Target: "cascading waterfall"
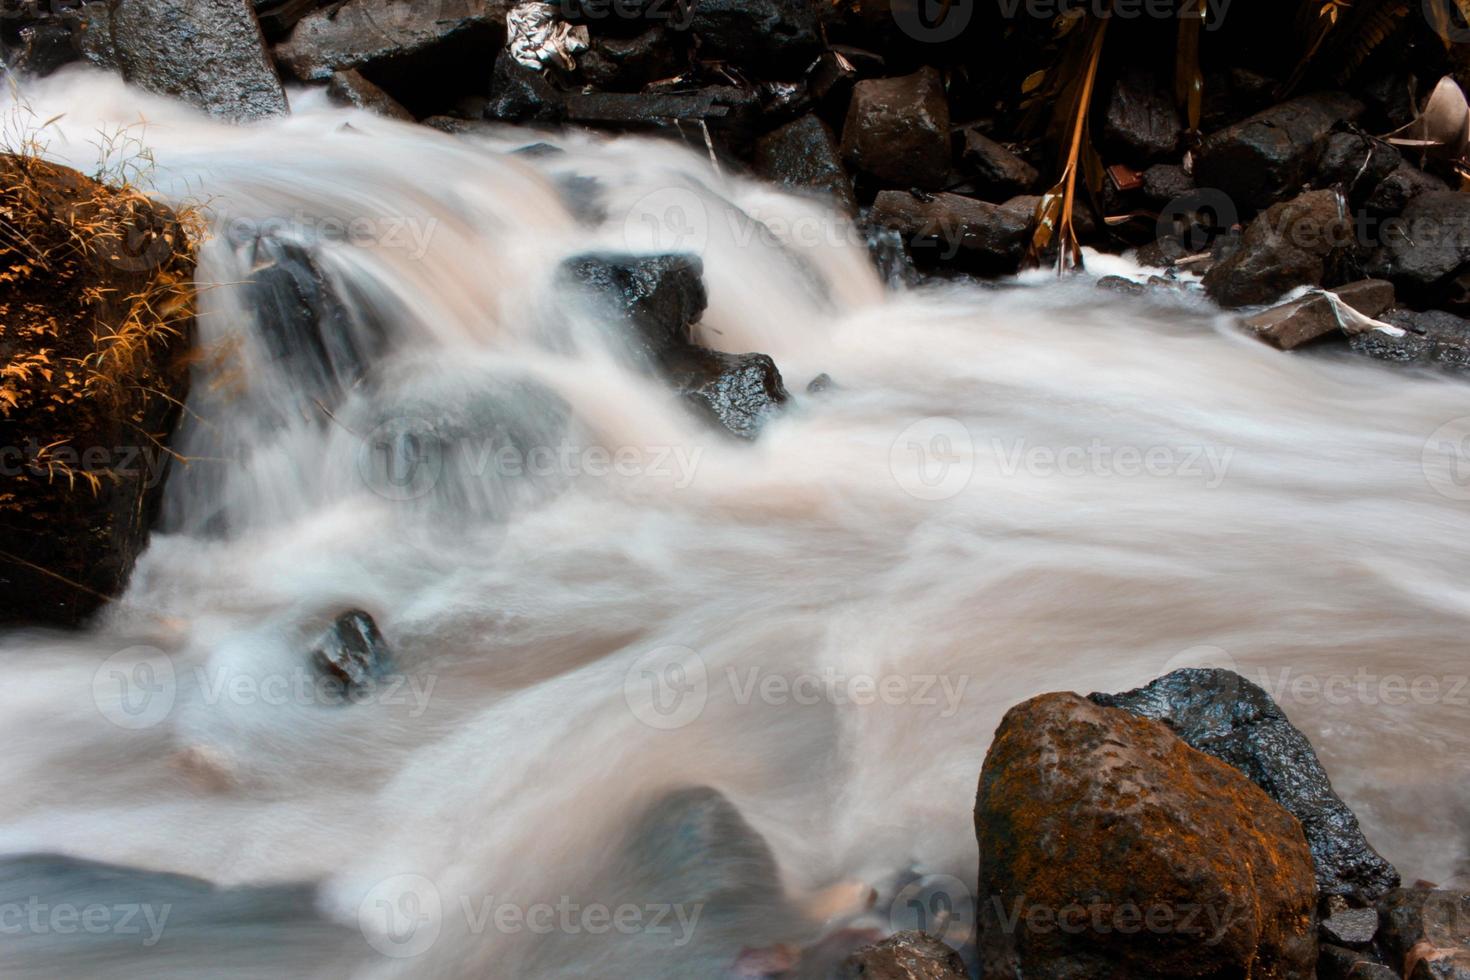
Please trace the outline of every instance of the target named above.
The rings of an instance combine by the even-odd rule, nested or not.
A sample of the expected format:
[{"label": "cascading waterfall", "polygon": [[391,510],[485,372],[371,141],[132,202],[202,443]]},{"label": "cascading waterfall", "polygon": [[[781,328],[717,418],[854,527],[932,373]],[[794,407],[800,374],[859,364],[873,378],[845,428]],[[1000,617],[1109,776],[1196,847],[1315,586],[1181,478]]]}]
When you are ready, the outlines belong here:
[{"label": "cascading waterfall", "polygon": [[[5,635],[0,853],[34,856],[0,873],[0,901],[132,903],[179,910],[160,930],[167,958],[129,936],[57,930],[0,946],[7,975],[211,976],[509,977],[731,975],[743,951],[799,946],[815,971],[846,928],[899,928],[939,892],[961,923],[976,860],[970,808],[989,737],[1005,708],[1041,690],[1123,690],[1185,664],[1231,665],[1267,687],[1309,737],[1374,843],[1411,879],[1463,875],[1470,749],[1463,639],[1470,603],[1470,527],[1455,425],[1466,413],[1462,382],[1394,373],[1342,354],[1283,355],[1238,334],[1225,317],[1183,294],[1124,297],[1038,275],[1003,289],[967,284],[887,292],[855,231],[816,204],[713,168],[705,157],[663,141],[516,132],[458,137],[297,98],[291,118],[234,129],[95,75],[63,73],[24,93],[48,129],[48,156],[92,171],[96,132],[130,124],[158,161],[150,180],[164,199],[203,204],[213,232],[200,257],[199,361],[163,520],[125,595],[85,634],[26,631]],[[596,250],[700,253],[710,300],[698,340],[721,351],[770,353],[796,397],[752,445],[713,432],[625,359],[619,329],[554,285],[563,258]],[[371,612],[393,647],[397,677],[361,704],[326,704],[299,689],[311,643],[340,610]],[[320,336],[280,333],[272,308],[318,297]],[[625,911],[623,925],[591,926],[589,908]],[[802,393],[821,371],[836,385]]]}]

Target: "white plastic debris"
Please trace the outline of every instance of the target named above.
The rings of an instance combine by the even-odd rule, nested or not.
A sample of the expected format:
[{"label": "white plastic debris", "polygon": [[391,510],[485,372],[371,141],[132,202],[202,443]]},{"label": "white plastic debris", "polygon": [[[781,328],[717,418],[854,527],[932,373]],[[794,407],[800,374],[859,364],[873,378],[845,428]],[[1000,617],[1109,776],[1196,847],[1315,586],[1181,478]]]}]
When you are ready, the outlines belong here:
[{"label": "white plastic debris", "polygon": [[533,0],[516,5],[507,13],[508,48],[516,62],[529,69],[540,71],[548,64],[553,64],[565,70],[573,70],[576,66],[574,54],[587,49],[590,40],[586,25],[573,26],[558,18],[557,5]]}]

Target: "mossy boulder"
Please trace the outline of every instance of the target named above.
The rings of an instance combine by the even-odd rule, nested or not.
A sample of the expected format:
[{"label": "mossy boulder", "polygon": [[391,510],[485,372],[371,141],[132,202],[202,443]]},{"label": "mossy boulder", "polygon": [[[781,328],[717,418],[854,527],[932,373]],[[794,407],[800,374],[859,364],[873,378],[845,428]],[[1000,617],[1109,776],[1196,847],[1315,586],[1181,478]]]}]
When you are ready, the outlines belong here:
[{"label": "mossy boulder", "polygon": [[0,213],[6,218],[0,241],[0,549],[0,623],[77,623],[122,589],[156,515],[170,456],[167,444],[187,391],[187,356],[193,328],[193,260],[190,237],[177,214],[133,189],[108,187],[77,172],[27,155],[0,155]]}]

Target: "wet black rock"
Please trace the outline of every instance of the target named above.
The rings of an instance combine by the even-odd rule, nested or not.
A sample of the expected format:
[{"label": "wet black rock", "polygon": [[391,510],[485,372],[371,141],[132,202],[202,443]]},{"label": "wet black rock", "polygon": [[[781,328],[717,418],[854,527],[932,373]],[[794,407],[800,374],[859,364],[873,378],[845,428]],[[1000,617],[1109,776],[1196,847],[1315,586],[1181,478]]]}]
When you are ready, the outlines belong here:
[{"label": "wet black rock", "polygon": [[1297,730],[1263,689],[1228,670],[1187,668],[1175,671],[1139,689],[1121,694],[1092,694],[1092,701],[1166,723],[1184,742],[1237,768],[1300,821],[1313,857],[1320,895],[1344,895],[1371,902],[1399,885],[1399,873],[1365,840],[1355,815],[1338,797],[1308,740]]},{"label": "wet black rock", "polygon": [[413,122],[414,116],[383,90],[353,68],[333,73],[327,85],[327,95],[335,102],[341,105],[362,109],[388,117]]},{"label": "wet black rock", "polygon": [[1010,272],[1018,267],[1028,235],[1030,217],[1024,211],[948,193],[920,194],[901,191],[885,191],[878,194],[869,213],[869,222],[876,226],[893,229],[903,237],[915,261],[922,265],[951,263],[973,272]]},{"label": "wet black rock", "polygon": [[734,354],[691,346],[667,352],[662,359],[663,370],[675,389],[696,412],[739,438],[754,439],[766,422],[790,400],[779,371],[769,355],[757,353]]},{"label": "wet black rock", "polygon": [[616,253],[601,253],[570,258],[564,262],[560,274],[563,281],[581,290],[603,308],[615,314],[626,328],[629,341],[650,361],[691,342],[691,326],[697,322],[707,306],[707,293],[702,279],[703,263],[697,256],[682,254],[646,256]]},{"label": "wet black rock", "polygon": [[1448,191],[1421,194],[1410,202],[1399,219],[1388,221],[1382,227],[1382,243],[1368,262],[1369,274],[1391,280],[1407,300],[1418,305],[1440,307],[1458,312],[1470,312],[1470,195]]},{"label": "wet black rock", "polygon": [[854,952],[833,975],[833,980],[941,980],[965,980],[969,974],[960,955],[940,940],[921,932],[902,932]]},{"label": "wet black rock", "polygon": [[1410,366],[1439,368],[1457,371],[1470,371],[1470,321],[1444,311],[1428,311],[1396,310],[1380,317],[1393,331],[1376,328],[1357,334],[1350,339],[1350,347],[1359,353],[1382,360]]},{"label": "wet black rock", "polygon": [[215,0],[206,4],[187,0],[120,0],[112,7],[111,30],[118,65],[127,81],[151,91],[179,98],[217,116],[233,120],[246,120],[282,114],[288,111],[286,98],[249,0]]},{"label": "wet black rock", "polygon": [[1124,73],[1113,86],[1106,113],[1103,135],[1104,145],[1130,163],[1143,164],[1170,155],[1176,147],[1181,129],[1178,112],[1170,95],[1148,72],[1131,70]]},{"label": "wet black rock", "polygon": [[592,34],[589,49],[577,56],[578,71],[582,80],[600,90],[638,92],[651,82],[677,75],[684,61],[673,33],[661,26],[655,26],[631,37]]},{"label": "wet black rock", "polygon": [[1037,170],[1005,147],[973,128],[964,132],[961,157],[965,172],[972,180],[978,190],[988,198],[1001,201],[1032,191],[1041,176]]},{"label": "wet black rock", "polygon": [[531,122],[551,122],[560,120],[565,116],[564,95],[548,79],[545,73],[532,70],[517,63],[508,50],[501,50],[496,58],[492,74],[491,96],[483,110],[484,119],[518,123]]},{"label": "wet black rock", "polygon": [[708,86],[690,91],[660,93],[570,92],[561,97],[566,119],[617,129],[640,128],[665,129],[671,123],[683,121],[698,127],[702,123],[721,135],[730,132],[739,133],[742,144],[761,111],[759,96],[754,89],[722,85]]},{"label": "wet black rock", "polygon": [[1411,202],[1422,195],[1434,192],[1443,192],[1449,189],[1443,180],[1401,161],[1388,175],[1377,184],[1366,200],[1366,205],[1370,212],[1379,215],[1397,215],[1402,213]]},{"label": "wet black rock", "polygon": [[1173,164],[1156,164],[1144,170],[1142,191],[1145,201],[1154,207],[1161,209],[1193,192],[1195,188],[1194,178],[1180,166]]},{"label": "wet black rock", "polygon": [[1401,980],[1398,973],[1374,959],[1371,953],[1347,948],[1324,942],[1320,948],[1316,980]]},{"label": "wet black rock", "polygon": [[1400,969],[1407,980],[1465,980],[1470,977],[1470,893],[1452,890],[1398,889],[1383,897],[1378,904],[1380,919],[1380,937],[1388,963]]},{"label": "wet black rock", "polygon": [[422,65],[425,57],[448,45],[472,41],[479,42],[480,57],[494,49],[503,32],[504,15],[510,4],[488,0],[445,0],[424,4],[403,3],[399,0],[348,0],[313,11],[300,20],[287,41],[276,47],[276,56],[283,68],[301,80],[325,80],[335,71],[352,68],[363,69],[373,78],[375,70],[412,62]]},{"label": "wet black rock", "polygon": [[753,164],[755,171],[762,177],[791,187],[815,189],[828,195],[842,212],[852,217],[858,211],[851,180],[842,164],[838,147],[830,128],[816,114],[807,114],[769,133],[757,142]]},{"label": "wet black rock", "polygon": [[816,5],[804,0],[692,0],[688,28],[699,40],[700,58],[726,61],[767,77],[789,77],[805,70],[821,50]]},{"label": "wet black rock", "polygon": [[896,78],[870,79],[855,84],[842,135],[842,152],[847,163],[859,172],[889,186],[939,189],[948,183],[950,172],[950,116],[942,81],[936,69],[926,67],[913,74]]},{"label": "wet black rock", "polygon": [[15,0],[7,0],[0,8],[0,60],[12,72],[38,76],[48,75],[67,64],[83,60],[103,69],[112,70],[116,67],[112,46],[109,11],[106,2],[57,4],[17,5]]},{"label": "wet black rock", "polygon": [[1335,131],[1325,136],[1319,141],[1317,175],[1313,184],[1320,188],[1340,186],[1347,199],[1355,206],[1362,206],[1375,191],[1402,163],[1402,158],[1396,147],[1357,131]]},{"label": "wet black rock", "polygon": [[356,609],[339,615],[330,627],[313,645],[310,656],[313,667],[324,677],[330,679],[345,696],[369,689],[373,683],[390,672],[392,661],[391,653],[374,620],[367,612]]},{"label": "wet black rock", "polygon": [[1355,120],[1362,113],[1362,104],[1340,93],[1322,93],[1299,97],[1266,110],[1208,136],[1201,145],[1194,175],[1199,186],[1223,189],[1240,213],[1261,209],[1297,194],[1310,177],[1320,138],[1339,122]]},{"label": "wet black rock", "polygon": [[1237,248],[1208,271],[1203,280],[1207,292],[1224,307],[1236,307],[1269,302],[1300,285],[1327,285],[1334,252],[1351,248],[1354,230],[1344,202],[1335,190],[1310,191],[1292,200],[1274,205],[1250,223]]}]

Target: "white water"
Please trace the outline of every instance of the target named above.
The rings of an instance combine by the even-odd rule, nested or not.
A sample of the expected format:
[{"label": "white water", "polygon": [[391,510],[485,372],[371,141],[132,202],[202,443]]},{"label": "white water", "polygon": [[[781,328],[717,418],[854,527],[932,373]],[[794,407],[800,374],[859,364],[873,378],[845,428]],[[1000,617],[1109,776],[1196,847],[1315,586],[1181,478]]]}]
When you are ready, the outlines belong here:
[{"label": "white water", "polygon": [[[299,100],[292,119],[234,130],[94,76],[63,76],[27,93],[39,119],[58,114],[47,155],[93,170],[97,129],[144,118],[160,195],[207,202],[219,230],[284,218],[305,235],[331,235],[330,218],[374,217],[376,245],[323,245],[329,275],[390,330],[394,350],[329,418],[273,375],[235,285],[250,269],[223,234],[205,248],[200,341],[212,359],[196,376],[189,453],[206,457],[169,486],[168,533],[155,536],[125,597],[86,635],[22,632],[3,638],[7,680],[0,690],[0,853],[52,852],[242,885],[315,881],[317,913],[342,929],[301,926],[227,957],[229,922],[144,976],[678,977],[723,975],[743,947],[806,943],[850,923],[887,928],[896,890],[916,874],[974,881],[973,793],[990,734],[1006,707],[1043,690],[1123,690],[1190,662],[1232,664],[1268,687],[1309,737],[1373,842],[1406,876],[1448,881],[1461,872],[1470,799],[1465,638],[1470,609],[1470,520],[1455,442],[1433,434],[1467,412],[1463,383],[1408,375],[1344,357],[1283,355],[1245,338],[1201,303],[1114,297],[1085,281],[884,293],[856,240],[810,203],[711,170],[707,159],[660,142],[555,137],[561,156],[508,156],[539,135],[463,139]],[[752,446],[721,438],[685,415],[661,386],[619,366],[605,325],[549,285],[558,258],[583,250],[702,246],[710,297],[703,342],[773,355],[796,401]],[[428,493],[407,499],[362,461],[376,423],[408,417],[473,428],[484,412],[538,426],[550,418],[531,381],[569,405],[574,445],[636,450],[640,465],[606,476],[560,468],[541,481],[501,480],[473,457],[453,456]],[[781,870],[771,895],[732,912],[704,899],[724,866],[674,869],[619,856],[637,816],[669,790],[702,784],[720,789],[768,841]],[[271,683],[301,676],[309,643],[334,613],[354,605],[374,613],[409,683],[396,695],[346,707],[285,695]],[[704,905],[690,930],[498,927],[477,917],[487,907]],[[8,976],[130,976],[126,962],[16,960]],[[606,221],[588,228],[564,208],[554,180],[595,176]],[[802,239],[790,249],[749,234],[734,207]],[[384,938],[380,901],[422,930]],[[850,703],[866,675],[889,685],[875,704]],[[1395,682],[1428,678],[1436,694],[1400,700]],[[153,701],[136,708],[139,660],[152,667]],[[806,397],[805,382],[825,370],[841,387]],[[693,223],[656,227],[672,200]],[[1329,699],[1290,683],[1337,683]],[[874,911],[844,898],[875,887]]]}]

